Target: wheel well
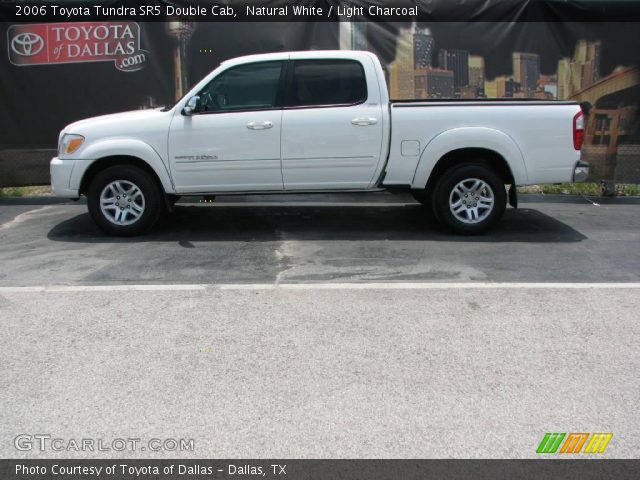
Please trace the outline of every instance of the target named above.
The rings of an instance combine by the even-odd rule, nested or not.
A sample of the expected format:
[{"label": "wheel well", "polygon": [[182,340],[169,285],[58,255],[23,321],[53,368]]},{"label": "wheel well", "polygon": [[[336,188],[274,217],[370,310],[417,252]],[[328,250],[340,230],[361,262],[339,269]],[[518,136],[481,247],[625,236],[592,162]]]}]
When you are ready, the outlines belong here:
[{"label": "wheel well", "polygon": [[471,161],[483,164],[490,168],[500,176],[504,183],[510,185],[509,196],[509,202],[513,207],[517,207],[517,202],[514,177],[508,164],[502,155],[490,149],[478,148],[463,148],[448,152],[438,160],[432,171],[426,186],[426,191],[431,191],[442,174],[454,165],[464,163]]},{"label": "wheel well", "polygon": [[505,184],[511,185],[511,190],[515,191],[515,181],[509,165],[502,155],[492,150],[484,148],[459,148],[461,149],[451,151],[440,158],[431,172],[426,187],[426,191],[431,191],[442,174],[454,165],[467,162],[471,160],[475,163],[480,163],[485,165],[497,173]]},{"label": "wheel well", "polygon": [[505,184],[514,184],[514,179],[512,173],[508,164],[503,156],[492,150],[480,148],[463,148],[455,150],[449,152],[440,158],[434,167],[429,178],[429,183],[438,178],[447,170],[454,165],[471,161],[484,164],[496,172],[503,180]]},{"label": "wheel well", "polygon": [[107,168],[117,165],[129,165],[137,167],[145,171],[150,174],[157,184],[161,192],[165,191],[158,176],[151,166],[143,160],[137,157],[120,155],[104,157],[96,160],[89,166],[82,179],[80,186],[80,194],[86,194],[90,184],[97,174]]}]

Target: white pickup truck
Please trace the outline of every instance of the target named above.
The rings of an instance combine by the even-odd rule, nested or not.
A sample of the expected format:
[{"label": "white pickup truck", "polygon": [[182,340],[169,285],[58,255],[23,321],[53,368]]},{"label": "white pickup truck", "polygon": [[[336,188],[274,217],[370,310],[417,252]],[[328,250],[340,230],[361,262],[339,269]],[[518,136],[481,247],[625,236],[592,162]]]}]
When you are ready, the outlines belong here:
[{"label": "white pickup truck", "polygon": [[588,175],[588,165],[579,160],[585,119],[578,104],[571,102],[514,100],[449,101],[435,100],[390,102],[383,69],[375,54],[356,51],[310,51],[275,53],[243,57],[223,62],[171,108],[136,111],[90,118],[70,124],[60,134],[58,156],[51,161],[52,188],[56,195],[74,199],[86,194],[91,217],[107,234],[134,235],[148,231],[181,195],[236,194],[406,190],[433,212],[441,224],[458,233],[477,234],[493,226],[501,217],[508,202],[517,205],[515,185],[581,181]]}]

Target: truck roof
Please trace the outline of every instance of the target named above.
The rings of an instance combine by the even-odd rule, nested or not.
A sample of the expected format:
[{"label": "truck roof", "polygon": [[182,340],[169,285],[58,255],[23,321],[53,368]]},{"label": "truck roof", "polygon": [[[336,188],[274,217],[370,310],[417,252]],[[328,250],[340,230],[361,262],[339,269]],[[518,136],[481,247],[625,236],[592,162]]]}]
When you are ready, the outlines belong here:
[{"label": "truck roof", "polygon": [[231,65],[252,62],[280,60],[292,59],[343,58],[350,59],[377,58],[373,53],[365,51],[349,50],[313,50],[309,51],[300,51],[280,52],[261,54],[257,54],[238,57],[223,61],[221,65]]}]

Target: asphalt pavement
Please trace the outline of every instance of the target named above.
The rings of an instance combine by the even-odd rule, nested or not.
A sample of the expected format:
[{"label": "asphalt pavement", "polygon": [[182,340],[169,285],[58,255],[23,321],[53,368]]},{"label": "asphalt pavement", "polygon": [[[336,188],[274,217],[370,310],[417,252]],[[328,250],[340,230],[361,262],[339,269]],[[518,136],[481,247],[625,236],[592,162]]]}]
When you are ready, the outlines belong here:
[{"label": "asphalt pavement", "polygon": [[[473,238],[450,236],[429,220],[423,209],[404,195],[317,195],[306,197],[226,197],[211,205],[185,202],[151,235],[130,239],[105,238],[92,223],[83,204],[47,200],[0,200],[0,366],[0,454],[5,458],[129,457],[258,458],[532,458],[546,432],[610,432],[614,435],[602,457],[638,458],[640,454],[640,378],[640,328],[638,321],[640,282],[640,201],[527,197],[518,210],[508,209],[502,223],[489,235]],[[194,439],[192,451],[133,451],[17,450],[15,443],[19,434],[69,439],[160,438]]]},{"label": "asphalt pavement", "polygon": [[570,282],[635,281],[640,280],[640,256],[637,252],[640,235],[640,200],[621,200],[596,205],[582,197],[563,202],[534,197],[537,202],[523,201],[519,210],[507,209],[503,221],[488,235],[473,237],[454,236],[445,232],[429,218],[424,208],[405,195],[373,194],[291,196],[224,197],[214,204],[184,203],[151,235],[125,239],[104,236],[91,221],[84,205],[71,202],[48,204],[43,199],[32,201],[0,201],[0,265],[0,286],[52,284],[186,283],[388,282],[429,281]]}]

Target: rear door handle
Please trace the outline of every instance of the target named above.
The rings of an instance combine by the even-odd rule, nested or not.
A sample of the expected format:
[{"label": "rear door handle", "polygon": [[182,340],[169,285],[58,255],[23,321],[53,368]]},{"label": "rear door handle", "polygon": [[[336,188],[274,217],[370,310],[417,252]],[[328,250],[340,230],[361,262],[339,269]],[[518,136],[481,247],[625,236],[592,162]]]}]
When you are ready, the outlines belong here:
[{"label": "rear door handle", "polygon": [[377,123],[377,118],[371,117],[359,117],[361,118],[356,118],[352,119],[351,123],[354,125],[360,126],[364,126],[373,125]]},{"label": "rear door handle", "polygon": [[247,124],[247,128],[254,130],[260,130],[269,129],[273,127],[273,123],[269,121],[252,121]]}]

